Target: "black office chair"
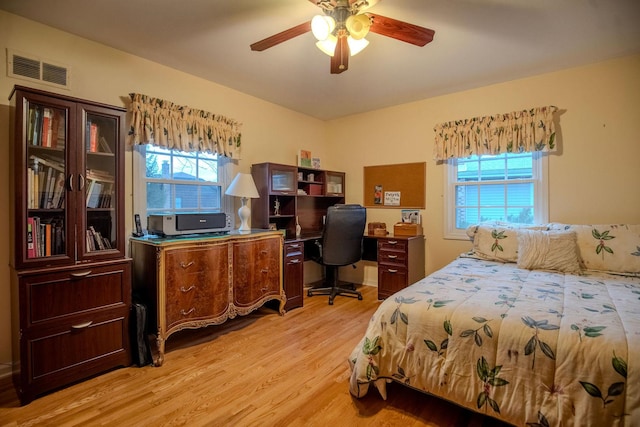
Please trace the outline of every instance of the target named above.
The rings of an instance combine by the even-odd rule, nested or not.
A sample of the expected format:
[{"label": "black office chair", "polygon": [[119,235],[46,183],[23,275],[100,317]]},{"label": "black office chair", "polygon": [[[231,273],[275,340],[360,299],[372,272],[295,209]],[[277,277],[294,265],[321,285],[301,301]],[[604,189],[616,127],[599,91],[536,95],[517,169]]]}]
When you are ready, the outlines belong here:
[{"label": "black office chair", "polygon": [[325,267],[325,283],[328,287],[316,288],[310,288],[307,293],[309,297],[316,295],[329,295],[329,305],[333,305],[333,301],[336,295],[353,295],[362,301],[362,296],[359,291],[339,286],[338,273],[338,267],[354,264],[361,259],[363,248],[362,244],[366,220],[366,209],[360,205],[348,204],[350,205],[340,204],[328,208],[321,242],[319,242],[319,256],[313,259]]}]

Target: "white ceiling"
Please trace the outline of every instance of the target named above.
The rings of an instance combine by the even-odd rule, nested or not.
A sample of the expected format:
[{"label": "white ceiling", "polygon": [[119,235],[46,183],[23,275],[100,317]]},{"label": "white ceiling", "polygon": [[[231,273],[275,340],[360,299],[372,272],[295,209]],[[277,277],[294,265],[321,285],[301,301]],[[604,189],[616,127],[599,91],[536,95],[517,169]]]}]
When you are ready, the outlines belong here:
[{"label": "white ceiling", "polygon": [[369,10],[374,13],[426,27],[435,30],[434,41],[421,48],[376,34],[369,34],[370,45],[360,54],[351,58],[348,71],[337,75],[330,74],[330,58],[315,48],[312,34],[308,33],[261,52],[250,51],[250,44],[311,19],[321,9],[306,0],[0,0],[1,9],[203,78],[320,119],[331,119],[458,91],[640,52],[640,0],[382,0]]}]

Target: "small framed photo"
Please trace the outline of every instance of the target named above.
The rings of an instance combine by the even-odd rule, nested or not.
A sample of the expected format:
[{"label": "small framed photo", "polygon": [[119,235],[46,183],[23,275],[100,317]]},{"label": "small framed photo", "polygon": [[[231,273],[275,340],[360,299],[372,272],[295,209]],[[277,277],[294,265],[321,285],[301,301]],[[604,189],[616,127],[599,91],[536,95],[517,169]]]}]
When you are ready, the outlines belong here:
[{"label": "small framed photo", "polygon": [[305,167],[310,168],[312,165],[312,158],[311,151],[301,149],[298,153],[298,166],[301,167]]},{"label": "small framed photo", "polygon": [[278,230],[277,229],[277,227],[276,223],[269,223],[268,229],[274,231]]},{"label": "small framed photo", "polygon": [[404,223],[414,223],[418,224],[422,222],[421,221],[419,210],[409,210],[403,209],[401,212],[401,221]]}]

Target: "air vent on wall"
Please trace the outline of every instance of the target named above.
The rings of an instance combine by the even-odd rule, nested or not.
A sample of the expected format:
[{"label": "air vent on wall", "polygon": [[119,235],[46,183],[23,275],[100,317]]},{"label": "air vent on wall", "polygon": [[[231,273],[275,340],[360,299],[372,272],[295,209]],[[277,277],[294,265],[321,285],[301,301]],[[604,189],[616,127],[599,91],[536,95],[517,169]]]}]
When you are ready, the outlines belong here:
[{"label": "air vent on wall", "polygon": [[7,75],[11,77],[41,82],[41,83],[67,89],[69,89],[69,68],[60,64],[55,64],[50,61],[38,58],[33,55],[23,53],[7,49],[7,60],[8,66]]}]

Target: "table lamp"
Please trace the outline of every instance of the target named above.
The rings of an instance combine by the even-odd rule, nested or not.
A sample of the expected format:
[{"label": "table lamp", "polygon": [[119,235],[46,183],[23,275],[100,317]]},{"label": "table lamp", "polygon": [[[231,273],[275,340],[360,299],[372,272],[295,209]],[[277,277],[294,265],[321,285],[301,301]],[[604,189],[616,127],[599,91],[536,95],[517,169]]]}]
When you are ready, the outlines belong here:
[{"label": "table lamp", "polygon": [[251,174],[247,173],[238,173],[225,192],[226,195],[241,197],[242,206],[238,209],[238,215],[241,220],[241,224],[238,230],[241,233],[246,233],[250,232],[250,228],[248,222],[250,215],[250,210],[247,205],[247,198],[259,198],[259,194],[258,192]]}]

